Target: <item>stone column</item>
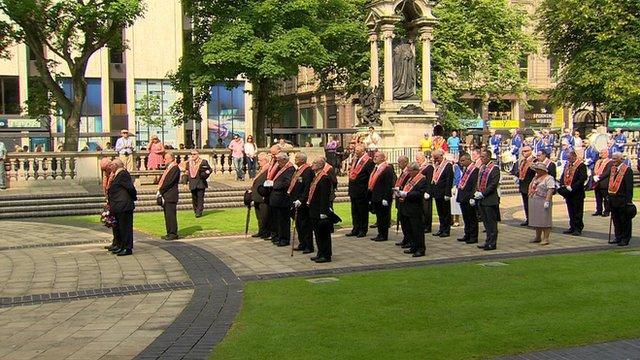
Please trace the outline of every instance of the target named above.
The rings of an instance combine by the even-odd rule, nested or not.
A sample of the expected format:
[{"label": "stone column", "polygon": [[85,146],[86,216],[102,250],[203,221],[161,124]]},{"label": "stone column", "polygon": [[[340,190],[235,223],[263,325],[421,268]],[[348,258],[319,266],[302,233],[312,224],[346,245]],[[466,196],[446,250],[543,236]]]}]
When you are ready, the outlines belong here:
[{"label": "stone column", "polygon": [[391,24],[387,24],[382,26],[382,36],[384,43],[384,70],[383,68],[384,76],[384,91],[383,100],[385,103],[389,103],[393,101],[393,45],[392,41],[394,36],[394,30],[395,26]]},{"label": "stone column", "polygon": [[431,28],[423,28],[420,32],[420,39],[422,42],[422,102],[423,108],[433,108],[434,106],[432,99],[431,76],[431,42],[433,37]]},{"label": "stone column", "polygon": [[371,78],[370,85],[373,89],[379,86],[379,61],[378,46],[377,42],[378,38],[377,34],[373,30],[369,35],[370,50],[370,54],[371,60],[370,58]]}]

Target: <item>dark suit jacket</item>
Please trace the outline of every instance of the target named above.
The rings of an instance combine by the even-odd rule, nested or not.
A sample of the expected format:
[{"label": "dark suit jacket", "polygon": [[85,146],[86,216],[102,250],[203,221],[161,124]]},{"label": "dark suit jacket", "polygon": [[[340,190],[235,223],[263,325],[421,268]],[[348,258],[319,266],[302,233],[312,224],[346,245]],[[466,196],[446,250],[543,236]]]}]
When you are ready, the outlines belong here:
[{"label": "dark suit jacket", "polygon": [[421,171],[421,173],[425,176],[427,183],[425,190],[428,193],[432,196],[433,196],[433,190],[432,181],[434,170],[434,166],[429,164],[426,168]]},{"label": "dark suit jacket", "polygon": [[315,176],[313,171],[310,166],[302,172],[295,185],[290,195],[291,202],[298,200],[302,203],[303,206],[306,206],[310,185],[313,180]]},{"label": "dark suit jacket", "polygon": [[633,193],[633,172],[630,167],[626,172],[622,182],[618,190],[615,195],[609,194],[609,203],[612,208],[620,208],[626,206],[626,204],[632,203]]},{"label": "dark suit jacket", "polygon": [[608,189],[609,181],[611,173],[611,169],[613,165],[613,161],[610,161],[605,167],[602,174],[601,173],[599,181],[596,184],[595,188],[600,189],[604,189],[604,190]]},{"label": "dark suit jacket", "polygon": [[330,210],[332,182],[328,176],[323,176],[316,185],[314,195],[309,204],[309,217],[312,219],[320,219],[320,214],[329,215]]},{"label": "dark suit jacket", "polygon": [[335,198],[335,192],[337,189],[338,185],[338,181],[336,173],[335,167],[333,167],[326,173],[329,178],[332,185],[331,198],[332,202]]},{"label": "dark suit jacket", "polygon": [[164,180],[163,184],[160,189],[160,193],[162,196],[165,202],[174,203],[178,203],[179,198],[179,194],[178,185],[180,181],[180,174],[181,172],[179,166],[176,165],[171,168],[168,173]]},{"label": "dark suit jacket", "polygon": [[[451,197],[451,189],[452,189],[454,173],[452,164],[447,164],[444,169],[437,183],[431,185],[432,187],[431,196],[435,199],[442,199],[446,196]],[[435,168],[434,173],[435,175]]]},{"label": "dark suit jacket", "polygon": [[417,183],[407,195],[404,199],[403,203],[400,208],[400,211],[403,216],[412,217],[423,217],[423,202],[424,194],[429,183],[427,179],[423,179],[423,180]]},{"label": "dark suit jacket", "polygon": [[269,190],[263,187],[263,183],[267,180],[268,171],[265,171],[254,179],[251,190],[252,192],[251,197],[252,195],[252,200],[256,203],[266,203],[268,200]]},{"label": "dark suit jacket", "polygon": [[287,207],[287,208],[291,206],[291,201],[287,191],[291,181],[295,169],[292,165],[280,175],[274,182],[269,199],[269,205],[275,207]]},{"label": "dark suit jacket", "polygon": [[[189,162],[187,162],[187,173],[189,189],[192,190],[201,189],[205,189],[208,187],[207,180],[210,175],[211,171],[211,167],[206,160],[202,160],[201,164],[200,164],[197,176],[194,178],[192,178],[189,172]],[[209,170],[209,174],[205,173]]]},{"label": "dark suit jacket", "polygon": [[[530,167],[525,174],[525,175],[524,179],[520,179],[518,187],[519,187],[519,192],[524,194],[528,194],[528,193],[529,186],[536,174],[535,170],[532,170]],[[512,175],[516,176],[519,180],[520,165],[520,161],[518,161],[514,167],[512,173]],[[535,160],[534,163],[536,162]]]},{"label": "dark suit jacket", "polygon": [[[410,179],[410,176],[407,176],[401,183],[399,186],[400,190],[402,190],[402,189]],[[404,204],[403,202],[397,201],[397,198],[395,204],[395,205],[399,212],[400,212],[400,210]],[[403,174],[399,175],[402,176],[402,175]]]},{"label": "dark suit jacket", "polygon": [[[500,201],[500,197],[498,195],[498,189],[500,181],[500,170],[498,166],[495,166],[489,174],[485,191],[482,194],[484,198],[480,200],[480,204],[484,206],[495,206],[499,205]],[[478,172],[478,180],[480,177],[482,173]]]},{"label": "dark suit jacket", "polygon": [[548,166],[548,174],[552,176],[555,180],[556,179],[557,173],[557,168],[556,164],[552,161],[551,161]]},{"label": "dark suit jacket", "polygon": [[393,196],[393,191],[392,189],[394,185],[396,180],[396,176],[392,166],[388,165],[379,176],[370,194],[370,201],[373,203],[379,203],[385,200],[390,204],[391,204]]},{"label": "dark suit jacket", "polygon": [[[472,199],[476,189],[478,173],[478,168],[475,168],[471,173],[464,187],[458,189],[457,197],[456,198],[457,202],[462,203],[467,203]],[[464,176],[464,171],[463,174]]]},{"label": "dark suit jacket", "polygon": [[369,160],[363,167],[361,171],[357,176],[355,180],[349,180],[348,187],[348,194],[351,198],[358,199],[366,199],[368,195],[368,181],[371,173],[375,166],[372,160]]},{"label": "dark suit jacket", "polygon": [[135,207],[135,200],[137,200],[137,192],[134,186],[133,181],[128,171],[123,170],[114,178],[108,190],[108,201],[112,212],[124,212],[133,211]]},{"label": "dark suit jacket", "polygon": [[[585,164],[581,163],[576,170],[571,185],[572,190],[566,194],[568,195],[564,197],[568,197],[576,199],[584,199],[585,195],[585,183],[588,177],[587,172],[587,168]],[[563,183],[564,176],[569,167],[565,167],[560,182]]]}]

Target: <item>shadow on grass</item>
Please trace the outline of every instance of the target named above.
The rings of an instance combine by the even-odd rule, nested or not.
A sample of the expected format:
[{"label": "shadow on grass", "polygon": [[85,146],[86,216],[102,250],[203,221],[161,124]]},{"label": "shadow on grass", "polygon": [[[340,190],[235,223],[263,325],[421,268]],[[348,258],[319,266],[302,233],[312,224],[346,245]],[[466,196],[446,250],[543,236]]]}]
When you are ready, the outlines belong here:
[{"label": "shadow on grass", "polygon": [[196,225],[198,226],[190,226],[185,228],[179,229],[178,234],[179,236],[183,237],[193,235],[194,233],[203,231],[203,230],[202,226]]}]

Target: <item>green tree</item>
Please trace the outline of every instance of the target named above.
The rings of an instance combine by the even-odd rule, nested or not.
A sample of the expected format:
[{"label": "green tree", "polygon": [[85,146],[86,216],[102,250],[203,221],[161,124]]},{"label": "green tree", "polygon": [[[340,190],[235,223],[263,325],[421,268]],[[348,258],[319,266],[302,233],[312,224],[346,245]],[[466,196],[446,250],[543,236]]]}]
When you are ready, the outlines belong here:
[{"label": "green tree", "polygon": [[557,85],[552,95],[552,100],[557,103],[579,108],[587,104],[593,105],[595,112],[598,106],[603,106],[611,112],[626,116],[640,115],[640,89],[637,85],[640,81],[640,21],[640,3],[636,0],[543,0],[538,10],[539,20],[537,30],[544,39],[550,57],[557,60],[560,66],[557,75]]},{"label": "green tree", "polygon": [[[147,94],[136,101],[136,118],[144,125],[162,128],[166,125],[166,118],[160,114],[160,98],[156,95]],[[162,138],[162,142],[164,142],[164,130],[161,136]],[[147,141],[149,141],[150,133],[147,136]]]},{"label": "green tree", "polygon": [[445,125],[457,127],[457,118],[473,115],[470,108],[461,98],[466,94],[479,98],[497,98],[505,94],[524,94],[527,90],[527,79],[521,76],[519,61],[535,50],[533,37],[524,30],[530,19],[525,11],[505,0],[440,0],[432,11],[439,21],[434,31],[434,39],[432,47],[432,59],[433,93],[445,118]]},{"label": "green tree", "polygon": [[178,72],[172,76],[174,86],[185,95],[173,108],[175,116],[184,120],[199,119],[198,108],[208,99],[208,87],[217,82],[231,83],[239,77],[244,77],[252,83],[252,93],[255,100],[256,122],[256,139],[259,144],[265,144],[263,131],[267,126],[269,117],[275,116],[270,109],[278,108],[268,105],[277,95],[278,86],[281,81],[297,75],[301,65],[315,69],[325,89],[338,84],[348,91],[354,91],[368,71],[366,65],[366,33],[364,25],[365,0],[222,0],[218,1],[202,0],[185,0],[184,5],[193,25],[192,43],[188,47]]},{"label": "green tree", "polygon": [[[27,44],[35,58],[35,65],[43,83],[51,93],[65,120],[65,140],[64,149],[68,151],[78,151],[79,129],[82,105],[85,99],[87,86],[85,74],[91,55],[119,36],[124,28],[131,25],[144,11],[145,7],[142,0],[113,0],[91,1],[65,0],[0,0],[0,14],[4,20],[0,20],[0,52],[12,43],[19,42]],[[66,65],[71,81],[73,94],[68,98],[58,81],[58,62],[52,59],[53,55]]]}]

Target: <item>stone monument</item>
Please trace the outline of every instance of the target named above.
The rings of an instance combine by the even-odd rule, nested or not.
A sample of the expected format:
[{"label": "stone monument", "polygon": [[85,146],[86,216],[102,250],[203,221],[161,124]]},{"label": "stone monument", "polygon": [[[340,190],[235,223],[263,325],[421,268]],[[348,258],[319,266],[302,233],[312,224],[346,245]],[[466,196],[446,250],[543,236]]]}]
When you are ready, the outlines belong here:
[{"label": "stone monument", "polygon": [[[369,29],[369,37],[371,57],[371,73],[368,97],[361,97],[360,126],[382,124],[376,128],[382,138],[382,146],[417,146],[425,131],[432,128],[437,120],[437,109],[432,100],[431,81],[431,50],[432,32],[437,20],[432,14],[433,2],[426,0],[376,0],[368,6],[369,12],[366,23]],[[415,46],[416,41],[420,41],[422,46],[421,60],[421,97],[417,95],[416,83],[417,77],[416,51]],[[382,80],[380,82],[379,56],[378,41],[383,41],[383,57]],[[403,37],[399,36],[400,32],[407,35]],[[368,117],[361,116],[368,113]]]}]

